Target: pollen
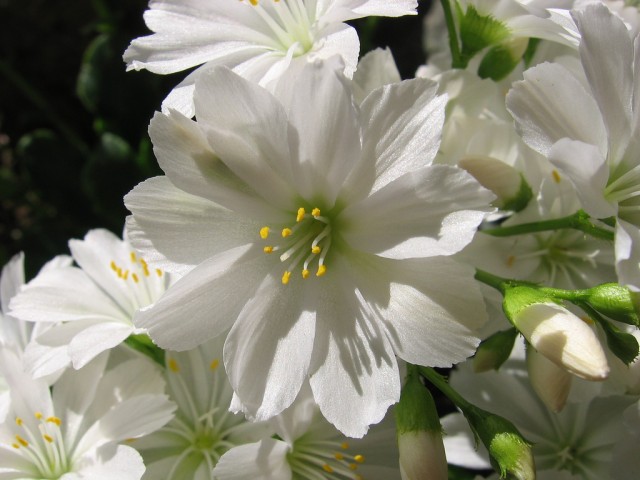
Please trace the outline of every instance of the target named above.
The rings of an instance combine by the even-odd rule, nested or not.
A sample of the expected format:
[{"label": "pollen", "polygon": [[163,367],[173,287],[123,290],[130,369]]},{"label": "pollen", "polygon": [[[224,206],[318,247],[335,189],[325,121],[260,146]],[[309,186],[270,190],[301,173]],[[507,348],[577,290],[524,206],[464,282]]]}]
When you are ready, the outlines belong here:
[{"label": "pollen", "polygon": [[320,277],[326,274],[327,269],[326,265],[322,264],[324,265],[319,265],[316,274],[317,277]]},{"label": "pollen", "polygon": [[313,209],[311,213],[313,215],[311,216],[317,217],[321,215],[321,210],[317,207]]},{"label": "pollen", "polygon": [[284,228],[281,233],[282,237],[285,238],[289,237],[294,232],[289,228]]},{"label": "pollen", "polygon": [[53,443],[54,440],[53,439],[50,435],[46,434],[43,434],[43,438],[49,443]]},{"label": "pollen", "polygon": [[515,256],[511,255],[507,258],[506,264],[508,265],[506,266],[512,267],[516,259]]},{"label": "pollen", "polygon": [[43,414],[40,412],[35,412],[34,415],[36,419],[41,420],[43,418]]},{"label": "pollen", "polygon": [[354,455],[354,460],[359,463],[363,463],[365,460],[364,456],[359,454],[355,456]]},{"label": "pollen", "polygon": [[131,251],[130,256],[132,263],[136,263],[137,261],[137,257],[135,253],[136,252],[132,252]]},{"label": "pollen", "polygon": [[352,464],[349,464],[349,469],[353,471],[357,470],[358,466],[358,465],[354,463],[350,463]]},{"label": "pollen", "polygon": [[561,177],[558,171],[554,169],[552,172],[552,175],[553,179],[556,183],[560,183],[561,181]]},{"label": "pollen", "polygon": [[137,274],[135,273],[132,274],[132,279],[133,279],[135,283],[138,283],[139,282],[139,278]]},{"label": "pollen", "polygon": [[15,438],[19,444],[25,447],[29,446],[29,443],[23,438],[19,435],[15,435]]},{"label": "pollen", "polygon": [[290,271],[285,271],[282,276],[282,278],[281,280],[283,285],[287,285],[288,284],[290,279],[291,273]]},{"label": "pollen", "polygon": [[341,447],[343,450],[347,450],[349,448],[349,444],[347,442],[343,442],[341,445]]},{"label": "pollen", "polygon": [[209,366],[211,370],[215,370],[217,369],[219,365],[219,361],[218,359],[214,359],[210,364],[210,366]]},{"label": "pollen", "polygon": [[311,251],[315,254],[319,254],[321,251],[321,247],[320,247],[316,245],[314,246],[312,246]]},{"label": "pollen", "polygon": [[302,272],[302,277],[303,279],[307,279],[310,275],[310,271],[307,269],[303,269]]},{"label": "pollen", "polygon": [[51,416],[52,417],[48,417],[46,421],[49,423],[53,423],[59,426],[61,425],[62,421],[59,417]]},{"label": "pollen", "polygon": [[180,370],[180,368],[176,360],[172,358],[168,360],[168,366],[171,371],[175,373],[178,373]]},{"label": "pollen", "polygon": [[158,277],[162,277],[163,273],[164,272],[160,269],[158,268],[157,267],[156,272],[158,276]]},{"label": "pollen", "polygon": [[304,208],[302,207],[300,207],[297,211],[296,222],[300,222],[304,219],[306,212]]},{"label": "pollen", "polygon": [[334,456],[336,460],[340,461],[344,459],[344,455],[343,454],[338,452],[339,453],[335,453]]},{"label": "pollen", "polygon": [[23,424],[23,420],[19,417],[16,418],[16,423],[18,426],[22,426]]},{"label": "pollen", "polygon": [[329,465],[325,463],[322,467],[324,471],[326,471],[328,473],[332,473],[334,472],[333,468]]},{"label": "pollen", "polygon": [[269,235],[270,231],[270,228],[267,226],[265,226],[261,228],[259,233],[261,238],[263,239],[267,239]]},{"label": "pollen", "polygon": [[267,254],[273,253],[274,249],[274,247],[272,246],[266,246],[263,248],[263,252]]},{"label": "pollen", "polygon": [[115,261],[112,260],[110,263],[110,265],[111,269],[115,272],[117,272],[118,268],[116,264],[115,265]]}]

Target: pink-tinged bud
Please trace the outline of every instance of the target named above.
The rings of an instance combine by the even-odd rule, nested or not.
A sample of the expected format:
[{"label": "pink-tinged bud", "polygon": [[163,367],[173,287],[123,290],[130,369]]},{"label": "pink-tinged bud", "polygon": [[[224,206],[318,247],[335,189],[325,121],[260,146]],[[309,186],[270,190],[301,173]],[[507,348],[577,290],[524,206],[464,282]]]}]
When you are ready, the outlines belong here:
[{"label": "pink-tinged bud", "polygon": [[441,433],[433,430],[422,430],[400,433],[398,434],[399,462],[402,480],[448,480],[448,475],[447,464],[443,442]]},{"label": "pink-tinged bud", "polygon": [[516,327],[537,351],[559,366],[578,376],[587,380],[597,381],[606,379],[609,373],[609,366],[603,349],[593,329],[584,321],[559,304],[551,303],[533,303],[519,310],[511,319]]},{"label": "pink-tinged bud", "polygon": [[534,390],[543,403],[551,410],[556,413],[562,410],[565,405],[570,391],[572,380],[572,375],[545,357],[532,348],[527,348],[527,365],[530,382]]}]

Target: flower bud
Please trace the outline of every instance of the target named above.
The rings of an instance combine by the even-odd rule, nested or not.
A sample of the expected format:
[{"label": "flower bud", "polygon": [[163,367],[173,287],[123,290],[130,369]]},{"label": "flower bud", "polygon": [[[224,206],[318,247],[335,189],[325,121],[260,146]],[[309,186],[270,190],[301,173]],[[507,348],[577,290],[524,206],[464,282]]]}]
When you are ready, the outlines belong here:
[{"label": "flower bud", "polygon": [[570,391],[572,380],[572,375],[568,373],[565,369],[558,366],[532,348],[528,348],[526,356],[529,380],[534,390],[543,403],[551,410],[556,413],[562,410],[565,405]]},{"label": "flower bud", "polygon": [[478,155],[467,156],[458,162],[458,166],[462,168],[472,175],[480,184],[494,193],[498,198],[492,203],[497,207],[503,210],[520,211],[525,208],[533,196],[532,190],[520,172],[511,166],[501,161],[491,157]]},{"label": "flower bud", "polygon": [[509,358],[516,338],[519,332],[514,328],[497,332],[482,341],[477,350],[473,360],[473,367],[475,372],[479,373],[494,369],[498,370],[503,363]]},{"label": "flower bud", "polygon": [[428,389],[423,385],[417,372],[409,365],[407,378],[401,394],[400,402],[394,409],[398,434],[399,460],[402,480],[448,480],[448,470],[442,438],[442,428],[440,424],[434,401]]},{"label": "flower bud", "polygon": [[603,349],[593,329],[581,319],[563,307],[555,303],[543,294],[531,287],[519,286],[507,290],[504,295],[503,308],[508,318],[536,350],[553,362],[579,377],[589,380],[604,380],[609,375],[609,366]]},{"label": "flower bud", "polygon": [[586,291],[586,301],[598,312],[614,320],[640,327],[639,315],[640,309],[640,294],[631,291],[625,287],[615,283],[607,283],[591,288]]},{"label": "flower bud", "polygon": [[489,452],[492,465],[500,472],[501,478],[511,478],[519,480],[532,480],[536,478],[534,461],[531,449],[531,444],[525,440],[515,426],[508,420],[502,417],[475,407],[462,410],[474,432],[482,442]]}]

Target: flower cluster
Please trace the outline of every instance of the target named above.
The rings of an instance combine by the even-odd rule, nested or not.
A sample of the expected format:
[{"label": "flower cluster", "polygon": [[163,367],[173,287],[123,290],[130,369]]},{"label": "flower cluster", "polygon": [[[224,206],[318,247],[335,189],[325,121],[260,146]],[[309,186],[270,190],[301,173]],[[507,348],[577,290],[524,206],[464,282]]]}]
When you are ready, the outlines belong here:
[{"label": "flower cluster", "polygon": [[[359,59],[359,35],[346,21],[369,16],[395,17],[417,13],[414,0],[151,0],[143,19],[153,34],[133,40],[123,55],[128,68],[166,74],[195,68],[171,91],[150,121],[149,136],[162,174],[139,183],[123,199],[129,212],[122,237],[100,228],[69,242],[70,256],[57,256],[25,283],[22,253],[3,268],[0,288],[0,479],[286,480],[446,479],[447,463],[521,479],[544,478],[629,478],[638,468],[640,385],[640,156],[640,14],[633,2],[590,0],[444,0],[433,4],[426,21],[428,61],[411,79],[401,80],[389,50],[373,50]],[[459,411],[439,420],[437,403],[446,396]],[[448,383],[433,367],[455,369]]]}]

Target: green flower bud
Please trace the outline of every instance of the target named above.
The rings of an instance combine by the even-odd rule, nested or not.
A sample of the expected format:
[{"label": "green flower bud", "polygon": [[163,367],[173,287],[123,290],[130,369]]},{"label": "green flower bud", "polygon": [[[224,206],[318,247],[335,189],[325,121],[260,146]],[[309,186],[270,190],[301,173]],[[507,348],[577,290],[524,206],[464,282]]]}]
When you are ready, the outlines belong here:
[{"label": "green flower bud", "polygon": [[640,320],[639,316],[640,308],[640,294],[630,291],[628,288],[615,283],[606,283],[592,288],[586,291],[586,300],[590,306],[600,313],[614,320],[640,327]]},{"label": "green flower bud", "polygon": [[514,328],[497,332],[482,341],[477,350],[473,360],[473,368],[476,373],[484,372],[493,369],[498,370],[503,363],[509,358],[516,338],[519,332]]}]

